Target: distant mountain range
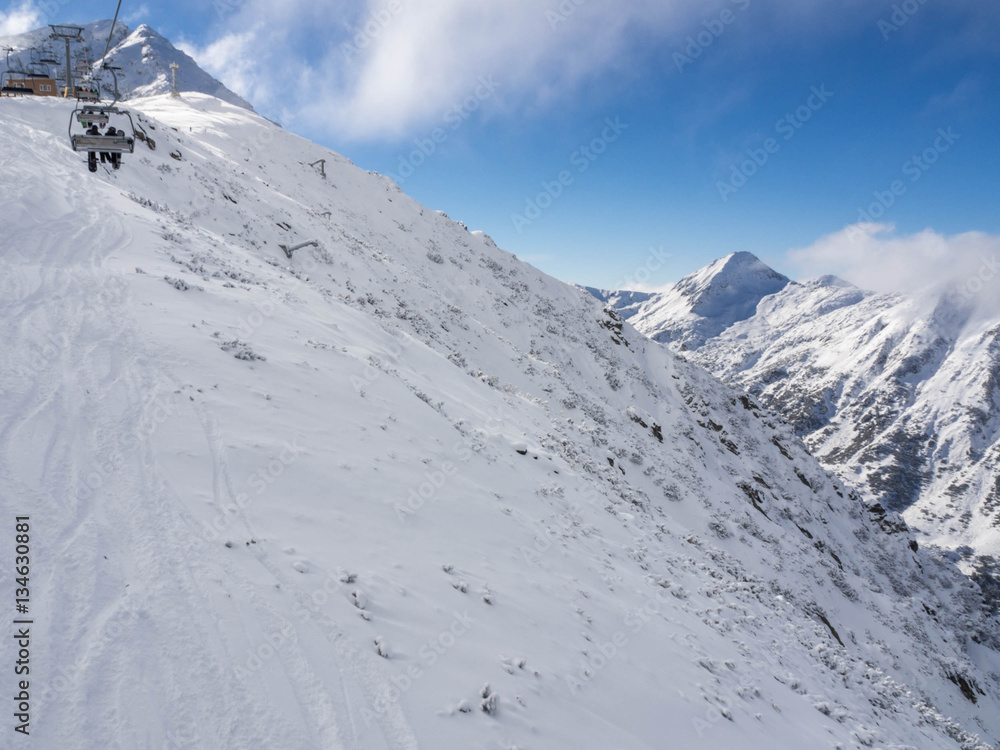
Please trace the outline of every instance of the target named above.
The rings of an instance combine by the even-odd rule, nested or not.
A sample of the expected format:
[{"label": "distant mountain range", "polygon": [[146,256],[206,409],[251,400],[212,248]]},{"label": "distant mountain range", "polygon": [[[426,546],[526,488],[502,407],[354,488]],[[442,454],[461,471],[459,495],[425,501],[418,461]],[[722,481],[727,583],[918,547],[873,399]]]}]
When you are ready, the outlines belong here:
[{"label": "distant mountain range", "polygon": [[[178,64],[178,86],[181,91],[204,93],[251,111],[252,106],[198,66],[190,56],[178,49],[167,39],[147,25],[141,25],[133,31],[119,21],[115,27],[108,59],[114,66],[122,68],[119,78],[119,89],[123,94],[123,99],[144,97],[167,93],[172,89],[170,63]],[[0,38],[0,47],[13,48],[9,57],[0,57],[0,70],[6,70],[8,62],[12,72],[44,73],[61,80],[65,77],[65,43],[50,40],[51,29],[46,27],[19,35]],[[115,88],[111,75],[99,71],[112,22],[105,20],[81,25],[83,42],[70,45],[74,74],[90,72],[100,78],[104,95],[110,99]],[[59,64],[46,63],[42,61],[56,59]],[[87,70],[77,70],[78,63]]]},{"label": "distant mountain range", "polygon": [[993,554],[1000,552],[1000,321],[979,315],[957,295],[908,295],[867,292],[831,275],[797,283],[771,269],[750,253],[734,253],[687,277],[663,294],[636,294],[590,290],[650,338],[661,341],[724,380],[745,390],[785,418],[822,462],[890,511],[899,511],[926,540],[947,548]]}]

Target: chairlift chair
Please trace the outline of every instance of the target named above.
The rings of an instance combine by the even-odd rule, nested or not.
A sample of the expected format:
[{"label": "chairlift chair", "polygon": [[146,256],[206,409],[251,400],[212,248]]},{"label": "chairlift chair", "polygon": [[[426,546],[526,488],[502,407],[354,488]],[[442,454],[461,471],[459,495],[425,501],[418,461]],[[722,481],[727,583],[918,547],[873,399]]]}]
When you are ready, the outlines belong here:
[{"label": "chairlift chair", "polygon": [[[120,162],[121,154],[134,153],[135,143],[135,128],[131,114],[127,111],[113,106],[83,105],[72,111],[69,127],[70,144],[74,152],[87,152],[91,166],[91,171],[96,171],[95,158],[97,153],[112,155],[112,160],[116,165]],[[129,125],[129,132],[121,132],[117,135],[77,133],[72,133],[74,121],[88,129],[95,125],[109,125],[112,116],[127,118]]]},{"label": "chairlift chair", "polygon": [[101,97],[99,91],[95,85],[91,83],[85,82],[82,84],[75,84],[73,90],[73,96],[79,101],[99,101]]},{"label": "chairlift chair", "polygon": [[33,78],[51,78],[51,70],[46,70],[46,63],[36,49],[30,49],[30,61],[28,64],[28,77]]},{"label": "chairlift chair", "polygon": [[83,107],[76,115],[76,120],[85,128],[89,128],[94,125],[105,126],[109,123],[110,119],[109,112],[100,107]]},{"label": "chairlift chair", "polygon": [[76,72],[80,79],[74,86],[73,95],[78,101],[98,101],[101,99],[100,90],[97,82],[93,78],[92,66],[85,60],[78,60],[75,65]]},{"label": "chairlift chair", "polygon": [[118,73],[122,71],[122,68],[111,64],[114,61],[107,59],[101,62],[100,71],[95,74],[98,80],[103,80],[101,74],[105,71],[109,72],[113,79],[113,101],[111,106],[115,106],[122,97],[118,83]]},{"label": "chairlift chair", "polygon": [[53,51],[49,46],[45,46],[41,49],[39,63],[53,66],[61,64]]}]

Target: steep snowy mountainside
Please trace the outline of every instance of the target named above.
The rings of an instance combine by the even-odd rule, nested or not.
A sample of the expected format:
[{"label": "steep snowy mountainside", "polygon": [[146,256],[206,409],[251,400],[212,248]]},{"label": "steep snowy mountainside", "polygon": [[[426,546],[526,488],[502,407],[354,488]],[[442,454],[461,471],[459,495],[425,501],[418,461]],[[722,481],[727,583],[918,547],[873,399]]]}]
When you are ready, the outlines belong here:
[{"label": "steep snowy mountainside", "polygon": [[[800,284],[793,283],[759,301],[755,315],[728,328],[684,355],[728,382],[749,392],[786,418],[822,462],[890,510],[897,511],[932,544],[990,555],[1000,554],[1000,321],[979,314],[957,294],[916,295],[880,294],[863,291],[835,277],[823,277]],[[683,314],[672,324],[644,310],[631,320],[641,330],[655,336],[658,329],[689,324]]]},{"label": "steep snowy mountainside", "polygon": [[1000,554],[1000,323],[973,317],[950,297],[941,298],[929,309],[921,300],[841,289],[807,289],[765,300],[755,321],[732,328],[692,357],[710,370],[756,395],[768,406],[785,414],[821,461],[843,473],[889,509],[900,512],[930,542],[952,549],[966,546],[986,554]]},{"label": "steep snowy mountainside", "polygon": [[697,348],[735,323],[752,317],[761,299],[784,288],[791,280],[769,268],[751,253],[736,252],[683,279],[666,292],[655,295],[641,306],[630,319],[642,333],[659,342],[673,344],[675,349],[683,351]]},{"label": "steep snowy mountainside", "polygon": [[[119,21],[115,27],[108,59],[123,70],[119,75],[119,88],[125,99],[146,97],[170,92],[172,88],[170,63],[178,63],[178,86],[180,90],[207,94],[237,106],[252,110],[252,106],[198,66],[190,56],[178,49],[167,39],[144,23],[133,31]],[[51,29],[43,28],[17,36],[0,38],[0,47],[11,47],[11,69],[31,68],[32,52],[39,53],[47,47],[62,64],[56,66],[46,65],[34,67],[61,79],[65,76],[65,49],[63,43],[49,40]],[[111,20],[80,24],[83,29],[83,43],[70,46],[74,63],[78,60],[85,62],[102,77],[104,95],[109,97],[114,89],[110,74],[99,72],[101,57],[104,53],[111,27]],[[5,68],[7,61],[0,59],[0,70]]]},{"label": "steep snowy mountainside", "polygon": [[[490,239],[410,200],[390,181],[215,98],[193,95],[133,103],[158,148],[140,147],[120,170],[91,174],[65,143],[66,101],[18,100],[0,104],[0,216],[4,224],[0,274],[0,488],[6,513],[32,515],[34,566],[33,746],[70,749],[158,747],[380,750],[384,748],[746,748],[990,748],[1000,736],[1000,636],[977,588],[946,561],[913,543],[897,516],[871,509],[814,461],[793,433],[747,397],[644,337],[597,301],[500,251]],[[287,257],[279,246],[318,242]],[[2,639],[0,659],[11,659],[12,639]],[[307,164],[326,158],[326,179]]]}]

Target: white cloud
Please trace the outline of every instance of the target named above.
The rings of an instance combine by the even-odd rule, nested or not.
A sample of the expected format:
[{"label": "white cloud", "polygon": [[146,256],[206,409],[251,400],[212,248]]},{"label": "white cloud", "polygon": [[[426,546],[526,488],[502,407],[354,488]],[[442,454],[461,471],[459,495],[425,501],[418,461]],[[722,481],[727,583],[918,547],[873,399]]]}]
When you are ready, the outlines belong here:
[{"label": "white cloud", "polygon": [[20,4],[5,12],[0,10],[0,36],[11,36],[21,34],[45,26],[42,14],[31,0],[23,0]]},{"label": "white cloud", "polygon": [[[654,53],[666,56],[684,48],[684,37],[697,23],[717,15],[721,7],[737,7],[751,0],[575,0],[500,0],[472,2],[465,0],[368,0],[361,4],[338,0],[296,1],[279,5],[265,0],[249,0],[225,18],[226,38],[251,33],[255,49],[249,68],[209,54],[216,45],[188,51],[209,71],[266,111],[285,105],[296,114],[292,127],[360,138],[400,138],[440,124],[446,113],[475,93],[480,77],[491,77],[499,84],[497,94],[481,107],[480,114],[527,112],[571,101],[580,86],[601,76],[634,75],[627,64],[634,56]],[[269,101],[252,96],[250,74],[275,96]]]},{"label": "white cloud", "polygon": [[[712,36],[696,64],[719,59],[741,44],[805,44],[821,35],[837,33],[848,26],[866,27],[874,34],[881,9],[864,0],[776,0],[768,4],[753,0],[424,0],[227,0],[215,4],[223,30],[221,42],[236,37],[252,48],[250,56],[232,60],[213,54],[217,43],[188,52],[208,70],[271,115],[284,108],[295,114],[288,125],[315,134],[377,139],[420,135],[441,122],[446,112],[474,92],[480,76],[493,76],[500,89],[478,112],[487,116],[500,112],[508,116],[547,110],[574,101],[584,85],[591,100],[602,90],[618,91],[649,69],[673,68],[673,54],[688,49],[688,36]],[[953,0],[963,8],[977,6],[972,0]],[[718,41],[707,29],[713,25],[725,39]],[[718,23],[724,8],[731,23]]]},{"label": "white cloud", "polygon": [[373,125],[395,136],[415,123],[431,123],[472,94],[480,78],[492,76],[500,85],[496,103],[535,105],[540,100],[559,100],[561,92],[572,91],[588,75],[607,66],[624,46],[624,33],[642,7],[654,11],[646,17],[651,27],[660,23],[674,3],[651,4],[641,1],[626,6],[591,0],[577,7],[569,0],[565,4],[569,10],[547,17],[545,5],[535,0],[509,0],[503,3],[470,3],[463,0],[429,0],[407,6],[370,41],[356,75],[343,93],[341,122],[351,132],[362,132]]},{"label": "white cloud", "polygon": [[922,113],[926,116],[939,114],[964,108],[982,97],[982,85],[977,77],[968,77],[959,82],[950,92],[936,95],[930,98]]},{"label": "white cloud", "polygon": [[257,29],[240,33],[230,33],[202,48],[179,39],[176,46],[197,61],[201,67],[221,80],[232,90],[252,103],[254,98],[267,97],[267,78],[259,75],[259,61],[257,53]]},{"label": "white cloud", "polygon": [[864,288],[889,292],[934,292],[962,290],[965,295],[993,308],[1000,307],[1000,236],[977,232],[947,236],[929,229],[911,235],[899,235],[892,224],[861,223],[823,237],[809,247],[788,251],[788,262],[804,276],[836,274]]},{"label": "white cloud", "polygon": [[149,9],[147,4],[143,3],[123,17],[122,20],[125,24],[131,26],[135,24],[145,22],[149,15]]}]

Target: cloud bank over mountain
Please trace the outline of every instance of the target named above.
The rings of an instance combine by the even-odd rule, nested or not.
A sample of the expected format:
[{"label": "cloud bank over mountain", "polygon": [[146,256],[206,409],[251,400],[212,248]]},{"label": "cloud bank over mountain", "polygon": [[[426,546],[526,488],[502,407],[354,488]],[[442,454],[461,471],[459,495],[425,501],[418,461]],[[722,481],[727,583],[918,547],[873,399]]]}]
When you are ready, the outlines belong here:
[{"label": "cloud bank over mountain", "polygon": [[1000,279],[1000,237],[982,232],[969,232],[949,236],[930,229],[907,235],[898,233],[892,224],[876,223],[860,223],[823,237],[810,246],[789,251],[788,262],[804,277],[834,272],[861,287],[882,292],[929,292],[936,296],[943,291],[949,291],[993,313],[1000,311],[994,282]]}]

